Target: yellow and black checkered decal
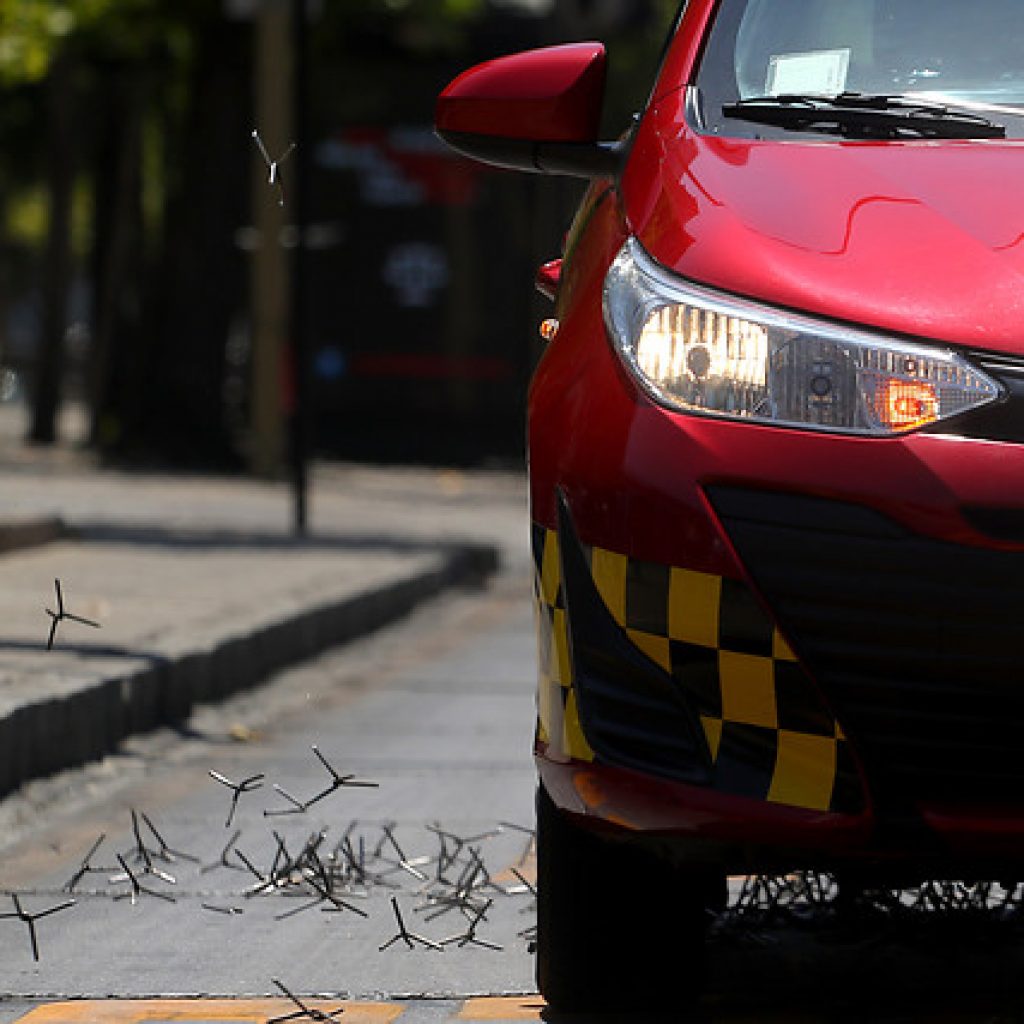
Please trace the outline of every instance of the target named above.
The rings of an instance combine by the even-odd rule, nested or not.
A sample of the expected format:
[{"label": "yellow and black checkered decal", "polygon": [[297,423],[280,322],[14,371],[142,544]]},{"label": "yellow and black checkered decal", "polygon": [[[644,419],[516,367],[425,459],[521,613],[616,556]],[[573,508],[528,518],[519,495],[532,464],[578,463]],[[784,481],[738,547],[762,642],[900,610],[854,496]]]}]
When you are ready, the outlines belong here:
[{"label": "yellow and black checkered decal", "polygon": [[[862,804],[861,786],[849,747],[840,726],[764,609],[744,582],[679,567],[641,561],[598,547],[584,548],[594,585],[612,618],[641,653],[670,675],[701,722],[712,762],[712,787],[724,792],[807,809],[841,811],[858,811]],[[574,683],[557,532],[533,525],[533,547],[536,570],[536,610],[539,644],[538,738],[547,745],[548,757],[590,761],[597,759],[581,724]]]}]

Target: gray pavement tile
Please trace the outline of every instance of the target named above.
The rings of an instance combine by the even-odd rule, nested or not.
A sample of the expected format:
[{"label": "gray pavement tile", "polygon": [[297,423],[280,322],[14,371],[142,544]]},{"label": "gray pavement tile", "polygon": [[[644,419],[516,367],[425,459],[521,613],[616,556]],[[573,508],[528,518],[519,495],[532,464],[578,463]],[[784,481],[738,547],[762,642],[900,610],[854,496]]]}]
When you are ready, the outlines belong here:
[{"label": "gray pavement tile", "polygon": [[[196,703],[214,701],[262,680],[272,671],[380,626],[449,585],[480,578],[502,563],[526,574],[525,488],[520,474],[329,467],[315,474],[311,536],[299,541],[290,535],[288,488],[260,481],[111,473],[75,463],[71,468],[24,464],[6,473],[0,510],[0,550],[4,523],[63,535],[52,543],[12,551],[0,556],[0,796],[31,778],[101,757],[126,736],[184,718]],[[56,605],[55,580],[60,580],[65,609],[100,626],[64,619],[54,625],[53,650],[47,650]]]}]

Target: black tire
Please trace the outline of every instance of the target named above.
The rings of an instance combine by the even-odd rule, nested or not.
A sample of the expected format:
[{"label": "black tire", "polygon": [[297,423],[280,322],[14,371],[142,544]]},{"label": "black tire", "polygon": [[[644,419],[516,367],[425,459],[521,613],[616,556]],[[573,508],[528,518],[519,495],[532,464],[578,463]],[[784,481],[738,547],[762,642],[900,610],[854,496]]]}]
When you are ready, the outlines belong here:
[{"label": "black tire", "polygon": [[699,996],[704,970],[704,941],[710,908],[723,903],[725,875],[704,868],[679,868],[638,845],[602,839],[558,811],[541,785],[537,799],[538,917],[536,974],[539,990],[553,1010],[568,1012],[674,1006]]}]

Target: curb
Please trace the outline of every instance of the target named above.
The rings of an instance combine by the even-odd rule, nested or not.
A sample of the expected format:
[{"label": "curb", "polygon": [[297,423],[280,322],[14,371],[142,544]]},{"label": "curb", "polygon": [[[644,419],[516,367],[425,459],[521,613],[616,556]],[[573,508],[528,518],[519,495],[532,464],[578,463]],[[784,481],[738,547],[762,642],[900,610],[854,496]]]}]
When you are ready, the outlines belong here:
[{"label": "curb", "polygon": [[94,682],[63,697],[47,699],[13,708],[0,722],[0,799],[30,780],[103,758],[127,737],[186,719],[196,704],[212,703],[257,685],[278,670],[375,631],[409,613],[421,603],[449,588],[479,586],[500,567],[496,548],[483,545],[461,545],[441,549],[442,565],[355,596],[311,607],[246,634],[226,637],[207,649],[192,651]]},{"label": "curb", "polygon": [[57,517],[41,517],[43,518],[10,519],[0,520],[0,554],[47,544],[70,536],[71,532],[63,521]]}]

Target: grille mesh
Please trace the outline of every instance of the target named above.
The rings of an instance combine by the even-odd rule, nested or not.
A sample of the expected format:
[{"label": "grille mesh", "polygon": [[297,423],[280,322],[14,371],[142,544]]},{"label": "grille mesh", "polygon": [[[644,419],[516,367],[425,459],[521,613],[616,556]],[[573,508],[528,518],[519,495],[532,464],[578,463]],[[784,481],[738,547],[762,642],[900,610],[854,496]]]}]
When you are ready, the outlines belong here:
[{"label": "grille mesh", "polygon": [[817,499],[731,488],[712,488],[708,494],[735,547],[793,645],[811,669],[862,758],[876,795],[903,800],[1024,805],[1024,554],[948,544],[913,534],[868,508]]}]

